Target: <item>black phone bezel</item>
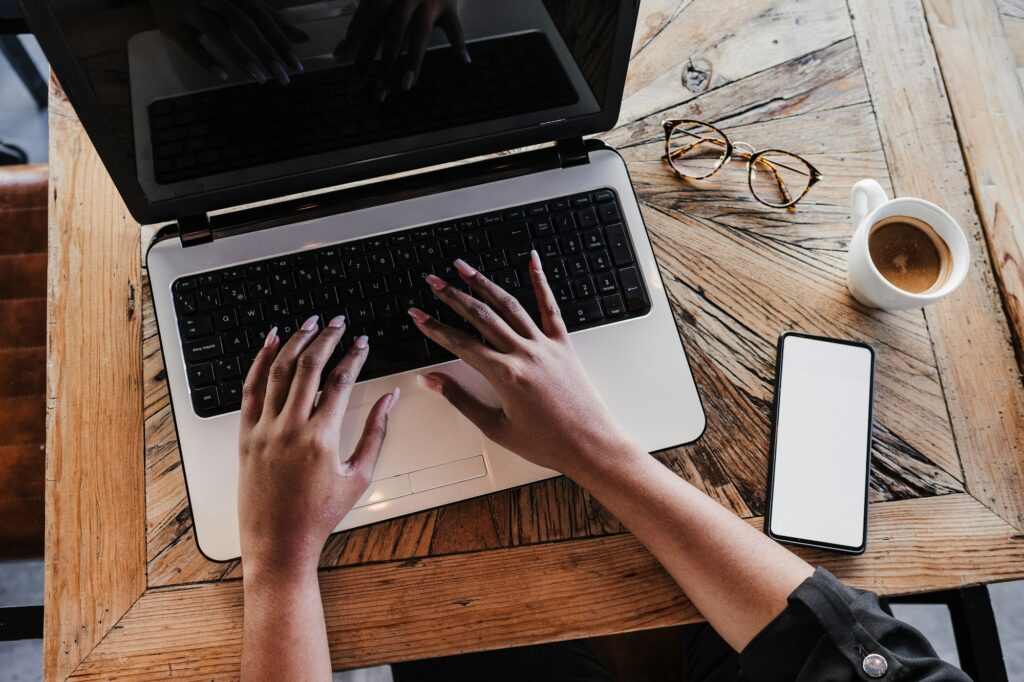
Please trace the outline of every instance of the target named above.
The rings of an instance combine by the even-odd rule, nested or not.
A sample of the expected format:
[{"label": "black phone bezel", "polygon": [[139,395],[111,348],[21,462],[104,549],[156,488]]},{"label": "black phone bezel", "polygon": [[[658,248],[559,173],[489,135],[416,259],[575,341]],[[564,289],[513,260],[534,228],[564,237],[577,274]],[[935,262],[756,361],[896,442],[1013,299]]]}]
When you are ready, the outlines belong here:
[{"label": "black phone bezel", "polygon": [[[868,530],[868,500],[872,458],[873,434],[873,424],[874,380],[876,361],[876,353],[873,347],[865,342],[814,335],[792,331],[786,331],[778,338],[775,371],[776,378],[774,391],[770,440],[771,445],[767,479],[766,504],[766,512],[764,520],[764,532],[773,539],[780,542],[856,555],[862,554],[866,551]],[[830,343],[866,348],[870,354],[870,376],[865,477],[864,481],[863,528],[862,540],[859,546],[854,547],[781,535],[772,532],[771,527],[775,462],[776,458],[778,415],[781,383],[780,379],[785,340],[790,337],[795,337]]]}]

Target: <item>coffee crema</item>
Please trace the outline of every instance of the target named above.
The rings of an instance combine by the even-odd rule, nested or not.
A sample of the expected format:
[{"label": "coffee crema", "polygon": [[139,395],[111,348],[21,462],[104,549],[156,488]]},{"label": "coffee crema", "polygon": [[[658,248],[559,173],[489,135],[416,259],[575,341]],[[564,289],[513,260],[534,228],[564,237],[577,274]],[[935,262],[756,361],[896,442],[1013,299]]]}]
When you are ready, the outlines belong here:
[{"label": "coffee crema", "polygon": [[924,294],[941,287],[948,278],[952,268],[952,256],[947,245],[926,222],[907,216],[892,216],[883,219],[874,225],[868,237],[868,248],[871,259],[881,275],[892,284],[902,290],[916,294]]}]

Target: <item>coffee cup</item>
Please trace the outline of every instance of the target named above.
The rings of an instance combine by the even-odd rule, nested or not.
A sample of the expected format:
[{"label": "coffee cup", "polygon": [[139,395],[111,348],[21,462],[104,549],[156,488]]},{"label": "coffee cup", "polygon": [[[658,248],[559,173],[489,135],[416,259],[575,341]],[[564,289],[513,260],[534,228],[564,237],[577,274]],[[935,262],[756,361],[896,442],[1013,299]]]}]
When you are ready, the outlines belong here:
[{"label": "coffee cup", "polygon": [[866,306],[888,310],[899,310],[919,308],[939,300],[956,290],[965,279],[970,265],[970,251],[965,233],[955,220],[945,211],[931,202],[916,198],[889,198],[876,180],[866,179],[855,184],[851,193],[854,230],[849,246],[847,286],[854,299]]}]

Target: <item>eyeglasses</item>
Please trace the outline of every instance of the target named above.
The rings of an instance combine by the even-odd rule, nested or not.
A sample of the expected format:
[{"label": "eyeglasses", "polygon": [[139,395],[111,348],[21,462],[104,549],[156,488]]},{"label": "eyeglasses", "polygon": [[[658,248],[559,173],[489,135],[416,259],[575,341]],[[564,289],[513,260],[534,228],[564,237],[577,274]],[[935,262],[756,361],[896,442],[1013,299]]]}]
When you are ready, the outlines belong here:
[{"label": "eyeglasses", "polygon": [[688,180],[701,180],[713,176],[734,155],[747,160],[748,184],[755,199],[766,206],[794,211],[795,206],[822,177],[821,173],[804,159],[792,153],[776,149],[755,150],[751,145],[743,142],[732,143],[721,130],[708,123],[686,119],[664,120],[665,142],[665,153],[662,158],[679,177]]}]

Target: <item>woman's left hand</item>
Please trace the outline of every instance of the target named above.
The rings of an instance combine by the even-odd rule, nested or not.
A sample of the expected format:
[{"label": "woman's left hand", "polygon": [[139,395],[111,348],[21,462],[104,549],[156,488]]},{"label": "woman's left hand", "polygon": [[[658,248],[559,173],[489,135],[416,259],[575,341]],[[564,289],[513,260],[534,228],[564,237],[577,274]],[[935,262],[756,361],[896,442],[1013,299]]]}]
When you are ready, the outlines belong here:
[{"label": "woman's left hand", "polygon": [[325,540],[369,486],[386,434],[388,417],[398,398],[398,391],[382,396],[369,412],[360,441],[350,457],[339,452],[342,421],[353,386],[370,350],[365,336],[358,338],[326,380],[319,403],[316,398],[322,370],[346,331],[343,317],[333,318],[319,334],[315,315],[283,346],[273,331],[252,365],[245,382],[241,412],[239,502],[242,560],[247,572],[301,569],[316,565]]}]

